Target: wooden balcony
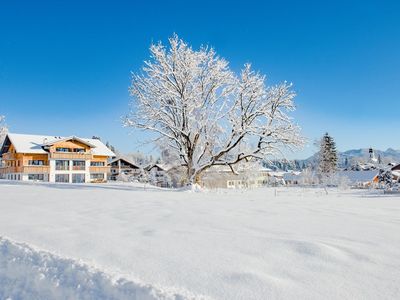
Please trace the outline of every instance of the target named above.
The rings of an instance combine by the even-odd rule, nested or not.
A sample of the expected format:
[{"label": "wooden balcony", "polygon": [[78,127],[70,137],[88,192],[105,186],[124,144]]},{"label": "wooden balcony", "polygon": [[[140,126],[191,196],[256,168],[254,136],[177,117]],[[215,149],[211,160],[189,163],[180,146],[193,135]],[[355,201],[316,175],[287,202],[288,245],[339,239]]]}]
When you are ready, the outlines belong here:
[{"label": "wooden balcony", "polygon": [[[40,173],[40,174],[44,173],[48,174],[50,170],[49,166],[43,165],[45,166],[26,166],[20,167],[22,172],[23,173],[27,174],[27,173],[31,174],[35,174]],[[18,167],[17,169],[19,169]]]},{"label": "wooden balcony", "polygon": [[67,152],[50,152],[50,158],[52,159],[56,159],[75,160],[73,159],[80,160],[91,160],[92,158],[92,154],[90,153]]},{"label": "wooden balcony", "polygon": [[110,167],[108,166],[90,166],[90,173],[110,173]]},{"label": "wooden balcony", "polygon": [[8,167],[2,166],[4,167],[0,167],[0,174],[16,173],[16,169],[18,168],[14,167]]},{"label": "wooden balcony", "polygon": [[22,166],[18,167],[0,167],[0,174],[16,173],[33,174],[41,174],[45,173],[48,174],[49,172],[49,166]]}]

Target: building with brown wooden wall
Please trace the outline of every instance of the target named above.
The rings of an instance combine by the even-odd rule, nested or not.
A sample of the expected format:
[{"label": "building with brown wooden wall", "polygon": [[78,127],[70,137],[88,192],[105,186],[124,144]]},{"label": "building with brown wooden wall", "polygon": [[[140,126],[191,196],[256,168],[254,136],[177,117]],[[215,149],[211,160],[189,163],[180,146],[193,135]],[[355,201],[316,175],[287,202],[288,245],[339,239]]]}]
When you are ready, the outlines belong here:
[{"label": "building with brown wooden wall", "polygon": [[15,134],[9,133],[6,137],[0,151],[0,178],[11,180],[58,182],[74,183],[97,182],[106,182],[111,168],[107,165],[108,159],[116,155],[109,149],[98,139],[90,139],[73,136],[67,137]]}]

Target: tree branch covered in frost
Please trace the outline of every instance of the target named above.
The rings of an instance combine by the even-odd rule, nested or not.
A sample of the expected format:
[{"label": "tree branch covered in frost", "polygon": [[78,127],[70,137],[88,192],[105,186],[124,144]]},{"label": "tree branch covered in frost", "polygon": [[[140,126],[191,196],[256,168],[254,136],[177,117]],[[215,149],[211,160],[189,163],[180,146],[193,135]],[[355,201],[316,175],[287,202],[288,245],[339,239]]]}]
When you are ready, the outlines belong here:
[{"label": "tree branch covered in frost", "polygon": [[1,147],[3,142],[8,131],[8,129],[5,123],[5,117],[0,115],[0,149]]},{"label": "tree branch covered in frost", "polygon": [[287,113],[296,109],[293,100],[295,96],[290,84],[284,83],[266,88],[264,76],[252,70],[250,64],[246,64],[238,77],[229,69],[228,62],[218,56],[212,48],[201,47],[197,52],[175,35],[169,39],[169,49],[160,43],[150,46],[151,59],[145,62],[142,74],[132,74],[132,83],[130,89],[132,100],[130,114],[126,117],[124,125],[150,131],[156,134],[156,141],[164,148],[175,152],[181,165],[186,167],[189,182],[193,183],[198,179],[202,172],[215,165],[228,165],[235,173],[235,165],[242,161],[261,159],[268,155],[280,154],[283,146],[296,147],[303,145],[303,140],[299,133],[299,127],[295,125]]}]

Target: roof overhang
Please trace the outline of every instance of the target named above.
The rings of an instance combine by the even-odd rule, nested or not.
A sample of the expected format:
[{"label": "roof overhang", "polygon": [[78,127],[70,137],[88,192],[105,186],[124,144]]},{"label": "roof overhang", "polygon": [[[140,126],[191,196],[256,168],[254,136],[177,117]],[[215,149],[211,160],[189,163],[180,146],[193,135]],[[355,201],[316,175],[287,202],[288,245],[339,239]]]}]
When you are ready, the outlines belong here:
[{"label": "roof overhang", "polygon": [[140,169],[140,166],[139,166],[125,158],[120,158],[122,157],[113,159],[108,163],[109,165],[113,163],[118,161],[119,160],[123,161],[128,164],[132,167]]},{"label": "roof overhang", "polygon": [[42,144],[43,147],[50,146],[51,146],[57,143],[67,141],[74,140],[72,141],[77,141],[86,145],[87,145],[92,148],[95,148],[96,146],[78,137],[74,136],[69,136],[71,137],[61,138],[63,139],[58,139],[44,143],[45,144]]},{"label": "roof overhang", "polygon": [[1,146],[0,151],[0,156],[7,152],[8,152],[8,150],[12,143],[11,142],[8,136],[8,134],[7,134]]}]

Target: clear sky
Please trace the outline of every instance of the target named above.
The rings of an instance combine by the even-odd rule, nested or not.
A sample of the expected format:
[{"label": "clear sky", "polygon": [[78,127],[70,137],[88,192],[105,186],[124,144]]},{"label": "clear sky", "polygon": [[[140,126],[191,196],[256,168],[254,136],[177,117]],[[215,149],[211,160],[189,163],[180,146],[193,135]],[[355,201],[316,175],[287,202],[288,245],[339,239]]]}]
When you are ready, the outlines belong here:
[{"label": "clear sky", "polygon": [[[141,136],[122,127],[120,118],[128,112],[130,71],[138,71],[149,54],[148,49],[151,42],[164,41],[175,32],[195,47],[204,44],[212,45],[221,56],[229,60],[234,70],[239,70],[244,63],[251,62],[256,69],[267,75],[271,84],[286,80],[293,83],[298,95],[296,100],[298,108],[294,116],[303,129],[303,133],[311,142],[327,131],[333,135],[340,150],[373,146],[378,149],[400,148],[399,130],[400,124],[400,1],[239,1],[109,1],[0,1],[0,114],[4,114],[12,132],[57,135],[99,136],[124,152],[137,151]],[[289,156],[300,158],[313,154],[313,147],[307,147],[302,151]]]}]

